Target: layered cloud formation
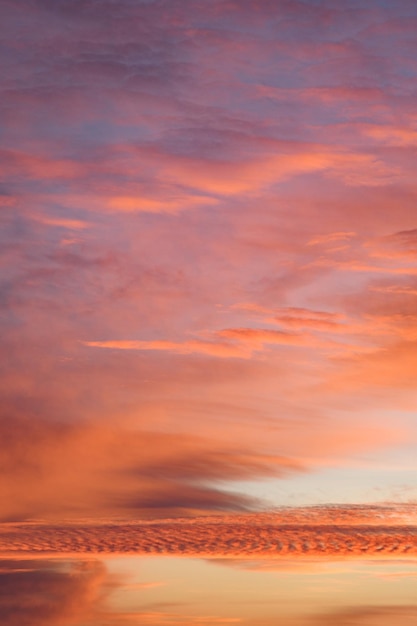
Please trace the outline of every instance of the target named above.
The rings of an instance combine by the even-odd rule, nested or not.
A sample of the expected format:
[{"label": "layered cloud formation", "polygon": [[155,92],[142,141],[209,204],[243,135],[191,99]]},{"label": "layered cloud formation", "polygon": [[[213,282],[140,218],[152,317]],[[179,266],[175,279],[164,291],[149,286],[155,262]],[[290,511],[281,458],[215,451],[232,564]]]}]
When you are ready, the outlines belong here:
[{"label": "layered cloud formation", "polygon": [[[385,1],[185,1],[2,0],[0,14],[3,30],[0,79],[1,144],[0,223],[1,383],[0,448],[1,520],[191,516],[218,511],[243,511],[273,504],[326,502],[348,485],[346,500],[363,501],[417,498],[413,476],[417,448],[415,376],[416,358],[417,231],[416,226],[415,4],[407,0]],[[325,472],[344,472],[341,488]]]},{"label": "layered cloud formation", "polygon": [[312,559],[377,558],[396,558],[417,557],[417,542],[416,511],[414,506],[401,510],[384,507],[302,509],[278,511],[274,514],[254,514],[247,516],[220,516],[191,520],[183,519],[136,523],[67,524],[63,522],[59,525],[37,524],[8,524],[3,527],[0,537],[0,554],[65,554],[106,553],[146,555],[176,555],[192,557],[262,558],[292,560],[302,558]]}]

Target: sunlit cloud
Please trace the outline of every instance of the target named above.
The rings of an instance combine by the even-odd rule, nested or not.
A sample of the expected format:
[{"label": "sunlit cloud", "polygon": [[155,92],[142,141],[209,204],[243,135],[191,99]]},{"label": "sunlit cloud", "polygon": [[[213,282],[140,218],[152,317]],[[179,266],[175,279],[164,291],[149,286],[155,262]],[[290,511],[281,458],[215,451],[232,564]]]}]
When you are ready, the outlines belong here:
[{"label": "sunlit cloud", "polygon": [[[290,479],[305,480],[298,497],[306,504],[326,495],[323,468],[374,469],[417,442],[412,416],[415,411],[416,329],[416,228],[414,54],[414,7],[409,2],[359,3],[241,1],[185,2],[60,2],[23,0],[3,3],[4,49],[0,86],[2,120],[0,250],[2,333],[0,452],[3,520],[187,516],[257,510],[292,493]],[[384,482],[376,472],[350,486],[350,500],[364,501]]]},{"label": "sunlit cloud", "polygon": [[[45,524],[7,524],[2,533],[0,551],[5,554],[65,553],[70,554],[99,553],[134,554],[143,555],[152,554],[179,555],[191,557],[202,557],[256,559],[260,558],[289,560],[300,559],[323,559],[340,560],[352,558],[393,559],[417,558],[416,526],[404,523],[416,517],[415,507],[401,510],[380,507],[358,510],[340,507],[331,509],[324,507],[317,511],[305,509],[303,524],[299,522],[301,512],[292,510],[266,515],[261,514],[225,516],[187,520],[176,519],[153,522],[107,523],[103,521],[100,525],[62,524],[58,527]],[[347,516],[348,524],[335,521]],[[372,524],[363,524],[363,518],[372,519]]]},{"label": "sunlit cloud", "polygon": [[0,152],[0,554],[0,621],[2,626],[204,626],[235,624],[250,626],[413,626],[417,619],[414,592],[417,534],[415,469],[417,454],[417,312],[416,55],[417,9],[414,0],[180,0],[3,0],[0,4],[1,41],[0,70],[1,147]]},{"label": "sunlit cloud", "polygon": [[411,626],[415,620],[417,615],[417,609],[415,605],[401,606],[369,606],[349,608],[318,616],[312,623],[321,625],[332,624],[336,621],[342,626],[390,626],[396,624],[400,620],[403,625]]}]

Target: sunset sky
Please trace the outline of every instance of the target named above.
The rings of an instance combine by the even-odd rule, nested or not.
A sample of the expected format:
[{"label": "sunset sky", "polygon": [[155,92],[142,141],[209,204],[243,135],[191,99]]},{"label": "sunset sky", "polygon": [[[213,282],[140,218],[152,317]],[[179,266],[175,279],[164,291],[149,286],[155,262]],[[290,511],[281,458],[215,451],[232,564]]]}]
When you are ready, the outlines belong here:
[{"label": "sunset sky", "polygon": [[[153,520],[270,513],[278,507],[300,507],[301,518],[318,505],[323,514],[373,524],[377,504],[416,522],[417,480],[417,2],[409,0],[0,0],[0,212],[1,306],[0,523],[7,529],[33,521],[50,524]],[[339,616],[337,624],[400,624],[376,613],[352,618]],[[115,619],[108,624],[194,624],[198,622],[151,620]],[[11,609],[7,626],[26,626],[23,617]],[[62,623],[55,615],[27,626]],[[416,608],[405,614],[403,625],[415,624]]]}]

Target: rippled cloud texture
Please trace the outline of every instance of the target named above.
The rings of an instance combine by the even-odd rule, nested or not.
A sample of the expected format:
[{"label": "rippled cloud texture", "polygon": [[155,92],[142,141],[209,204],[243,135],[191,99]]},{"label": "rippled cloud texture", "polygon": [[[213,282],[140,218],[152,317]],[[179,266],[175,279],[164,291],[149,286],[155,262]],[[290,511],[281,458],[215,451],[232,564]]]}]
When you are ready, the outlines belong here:
[{"label": "rippled cloud texture", "polygon": [[275,505],[341,501],[415,500],[417,335],[416,50],[417,7],[409,0],[278,1],[258,0],[169,1],[165,0],[1,0],[2,31],[0,63],[1,165],[0,199],[1,317],[0,519],[4,521],[192,516],[222,511],[243,512]]},{"label": "rippled cloud texture", "polygon": [[349,558],[417,559],[417,547],[416,506],[406,507],[401,511],[387,507],[344,508],[332,507],[285,509],[272,514],[262,514],[204,517],[192,520],[181,519],[136,523],[67,524],[63,522],[59,525],[37,524],[5,524],[0,535],[0,554],[18,555],[23,554],[79,554],[92,553],[183,556],[194,557],[269,558],[297,562],[299,558],[333,560]]}]

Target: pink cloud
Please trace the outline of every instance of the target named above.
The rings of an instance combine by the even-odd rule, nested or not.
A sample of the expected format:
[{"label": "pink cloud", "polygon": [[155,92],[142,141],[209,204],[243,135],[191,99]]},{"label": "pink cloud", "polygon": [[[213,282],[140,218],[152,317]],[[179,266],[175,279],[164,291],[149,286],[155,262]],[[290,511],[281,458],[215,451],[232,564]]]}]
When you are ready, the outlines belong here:
[{"label": "pink cloud", "polygon": [[[28,516],[154,514],[245,508],[258,505],[249,496],[234,492],[231,482],[289,476],[300,470],[359,463],[358,456],[414,441],[407,418],[393,415],[403,405],[414,410],[415,332],[415,106],[413,90],[413,6],[403,2],[357,8],[300,2],[128,2],[22,2],[2,6],[5,37],[0,86],[3,127],[0,252],[2,323],[2,432],[13,444],[1,453],[14,478],[2,477],[8,497],[2,504],[5,519]],[[111,440],[126,456],[115,460]],[[81,470],[70,473],[76,457]]]},{"label": "pink cloud", "polygon": [[[189,340],[182,342],[175,342],[163,340],[154,341],[126,340],[84,341],[85,346],[121,350],[144,350],[167,351],[182,354],[198,353],[221,358],[251,358],[253,350],[261,350],[267,345],[273,344],[284,345],[305,345],[310,339],[303,334],[272,329],[238,328],[229,328],[211,333],[212,340]],[[210,335],[208,332],[201,335]]]}]

